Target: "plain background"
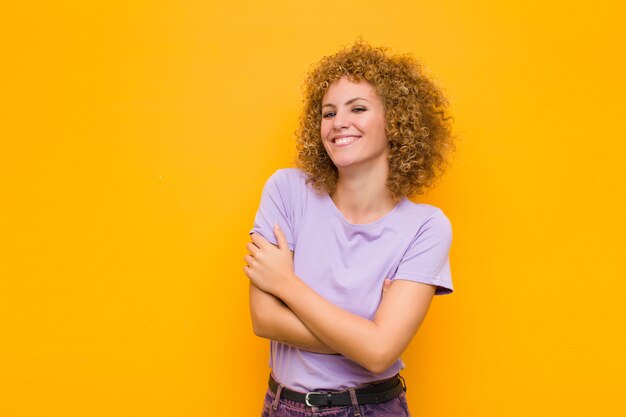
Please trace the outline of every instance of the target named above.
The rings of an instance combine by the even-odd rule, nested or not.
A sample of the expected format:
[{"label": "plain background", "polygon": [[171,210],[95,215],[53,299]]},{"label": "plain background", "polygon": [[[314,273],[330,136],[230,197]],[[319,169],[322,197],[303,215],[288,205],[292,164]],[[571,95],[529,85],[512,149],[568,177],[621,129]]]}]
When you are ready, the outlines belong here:
[{"label": "plain background", "polygon": [[243,255],[264,182],[276,169],[291,166],[302,81],[310,65],[362,36],[371,44],[418,57],[448,95],[460,141],[453,167],[432,191],[413,200],[440,206],[454,225],[451,263],[455,293],[436,298],[420,331],[405,355],[409,403],[415,416],[598,416],[623,414],[624,356],[625,200],[624,11],[619,2],[535,1],[364,1],[339,2],[202,2],[198,1],[16,2],[5,3],[0,17],[0,141],[0,416],[259,416],[267,379],[268,343],[251,333]]}]

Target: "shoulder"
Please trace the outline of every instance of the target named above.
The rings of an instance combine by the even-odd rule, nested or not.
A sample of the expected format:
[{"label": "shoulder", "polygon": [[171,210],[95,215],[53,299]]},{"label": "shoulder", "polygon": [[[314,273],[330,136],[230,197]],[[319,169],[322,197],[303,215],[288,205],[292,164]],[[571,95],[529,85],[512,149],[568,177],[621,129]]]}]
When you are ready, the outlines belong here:
[{"label": "shoulder", "polygon": [[416,203],[410,200],[405,198],[403,204],[404,210],[401,210],[403,214],[410,217],[416,217],[420,218],[424,220],[424,222],[429,221],[448,221],[449,223],[449,218],[441,208],[430,204],[422,203]]},{"label": "shoulder", "polygon": [[280,168],[275,171],[270,177],[268,181],[271,182],[276,183],[278,186],[287,188],[294,191],[302,188],[306,185],[307,174],[299,168]]},{"label": "shoulder", "polygon": [[288,167],[290,168],[281,168],[276,170],[274,174],[287,179],[294,181],[304,180],[307,178],[307,174],[303,170],[296,168]]},{"label": "shoulder", "polygon": [[421,203],[415,203],[407,199],[404,203],[406,208],[403,212],[407,219],[411,219],[416,233],[416,237],[427,231],[437,234],[451,237],[452,231],[452,225],[450,219],[442,209],[434,205]]},{"label": "shoulder", "polygon": [[295,168],[279,168],[267,179],[264,189],[265,187],[266,192],[278,199],[285,201],[298,201],[303,199],[307,192],[306,180],[307,176],[302,170]]}]

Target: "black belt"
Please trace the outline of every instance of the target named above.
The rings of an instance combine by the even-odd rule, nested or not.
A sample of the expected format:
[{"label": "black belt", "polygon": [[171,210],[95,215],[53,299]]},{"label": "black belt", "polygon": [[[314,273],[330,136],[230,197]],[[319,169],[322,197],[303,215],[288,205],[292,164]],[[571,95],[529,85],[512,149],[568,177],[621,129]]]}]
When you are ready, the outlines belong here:
[{"label": "black belt", "polygon": [[[407,389],[401,376],[397,375],[395,377],[375,383],[375,385],[355,389],[355,392],[358,404],[370,404],[388,401],[397,397]],[[347,406],[352,404],[350,393],[347,389],[339,391],[317,391],[306,393],[297,392],[284,387],[281,391],[281,397],[311,406]],[[275,394],[279,385],[270,374],[269,383],[270,390]]]}]

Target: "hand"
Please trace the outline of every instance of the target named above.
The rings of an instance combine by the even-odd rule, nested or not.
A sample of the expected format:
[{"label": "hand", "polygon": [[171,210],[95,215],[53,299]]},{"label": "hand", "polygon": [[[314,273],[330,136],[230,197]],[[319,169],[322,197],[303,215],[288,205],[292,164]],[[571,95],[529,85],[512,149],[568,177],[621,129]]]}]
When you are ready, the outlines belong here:
[{"label": "hand", "polygon": [[382,291],[382,296],[381,298],[385,296],[385,295],[388,291],[392,283],[393,282],[389,279],[385,279]]},{"label": "hand", "polygon": [[247,264],[243,269],[248,278],[258,287],[264,291],[272,294],[278,296],[278,292],[284,284],[295,277],[295,273],[291,251],[289,249],[286,238],[277,224],[274,229],[274,233],[278,243],[278,247],[275,246],[260,235],[255,233],[251,234],[252,242],[247,244],[247,248],[250,254],[245,256],[244,260]]}]

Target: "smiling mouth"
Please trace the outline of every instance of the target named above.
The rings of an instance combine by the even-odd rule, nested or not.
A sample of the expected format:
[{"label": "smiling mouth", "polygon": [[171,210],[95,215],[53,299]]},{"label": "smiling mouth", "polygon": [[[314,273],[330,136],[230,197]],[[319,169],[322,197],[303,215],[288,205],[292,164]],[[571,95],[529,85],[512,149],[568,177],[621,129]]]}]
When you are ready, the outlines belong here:
[{"label": "smiling mouth", "polygon": [[333,143],[338,146],[344,146],[354,142],[361,138],[359,137],[361,136],[349,136],[340,138],[333,140]]}]

